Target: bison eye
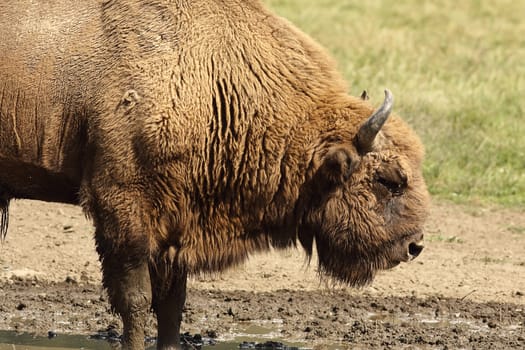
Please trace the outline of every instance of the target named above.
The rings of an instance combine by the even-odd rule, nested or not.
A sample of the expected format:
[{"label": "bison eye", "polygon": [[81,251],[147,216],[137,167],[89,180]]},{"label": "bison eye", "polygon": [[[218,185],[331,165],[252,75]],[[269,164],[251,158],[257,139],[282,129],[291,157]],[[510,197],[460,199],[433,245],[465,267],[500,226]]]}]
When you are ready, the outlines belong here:
[{"label": "bison eye", "polygon": [[378,176],[377,181],[382,185],[394,196],[401,196],[405,191],[407,186],[407,182],[406,177],[397,178],[395,179],[387,178],[383,176]]}]

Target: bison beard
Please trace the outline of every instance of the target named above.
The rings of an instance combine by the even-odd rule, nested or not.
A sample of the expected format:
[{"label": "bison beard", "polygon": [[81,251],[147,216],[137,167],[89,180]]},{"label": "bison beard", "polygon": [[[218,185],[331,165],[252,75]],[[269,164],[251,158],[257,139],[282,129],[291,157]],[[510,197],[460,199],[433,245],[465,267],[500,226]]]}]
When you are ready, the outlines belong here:
[{"label": "bison beard", "polygon": [[0,198],[0,237],[5,237],[10,198],[36,199],[81,205],[96,227],[95,238],[112,309],[123,317],[123,347],[132,350],[143,349],[145,317],[152,308],[158,318],[158,349],[177,349],[188,274],[219,271],[243,262],[251,253],[296,245],[297,239],[310,256],[316,243],[322,273],[356,286],[371,281],[376,271],[414,258],[421,250],[422,229],[429,201],[421,170],[423,147],[414,132],[397,116],[391,116],[394,98],[388,90],[378,110],[369,103],[367,92],[360,97],[349,96],[332,60],[318,45],[291,24],[267,11],[259,0],[214,0],[176,1],[153,0],[84,0],[73,6],[66,0],[47,2],[23,0],[0,4]]}]

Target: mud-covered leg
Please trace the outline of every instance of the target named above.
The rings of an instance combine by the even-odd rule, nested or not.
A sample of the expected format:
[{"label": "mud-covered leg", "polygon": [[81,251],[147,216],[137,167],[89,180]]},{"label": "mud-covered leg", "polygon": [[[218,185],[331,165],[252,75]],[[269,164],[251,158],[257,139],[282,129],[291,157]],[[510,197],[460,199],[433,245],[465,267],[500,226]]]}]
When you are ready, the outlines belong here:
[{"label": "mud-covered leg", "polygon": [[151,283],[150,283],[148,266],[145,263],[126,272],[124,277],[121,281],[120,289],[121,289],[124,303],[119,311],[123,322],[123,348],[131,350],[140,349],[144,349],[144,341],[146,321],[151,307]]},{"label": "mud-covered leg", "polygon": [[150,244],[149,236],[151,231],[148,227],[145,212],[147,208],[144,202],[135,193],[121,192],[114,192],[119,195],[112,196],[106,195],[105,201],[98,201],[92,204],[96,228],[96,237],[97,248],[102,264],[104,286],[107,290],[110,302],[114,311],[121,316],[123,323],[123,349],[130,350],[144,350],[144,330],[148,315],[151,309],[152,294],[149,268]]},{"label": "mud-covered leg", "polygon": [[151,305],[151,285],[149,277],[149,271],[147,263],[142,263],[137,266],[127,267],[120,265],[118,261],[109,258],[102,261],[104,279],[104,284],[107,290],[112,308],[115,312],[121,316],[123,323],[123,331],[122,348],[128,350],[144,350],[144,330]]},{"label": "mud-covered leg", "polygon": [[128,350],[140,350],[144,349],[144,331],[151,306],[152,294],[148,263],[145,261],[136,266],[131,267],[122,265],[116,260],[110,258],[103,261],[104,284],[108,292],[111,305],[115,312],[121,316],[123,323],[123,331],[122,348]]},{"label": "mud-covered leg", "polygon": [[158,325],[158,336],[157,349],[162,350],[172,350],[181,348],[180,341],[180,326],[182,319],[182,312],[186,297],[186,288],[187,274],[182,271],[175,271],[173,277],[171,287],[168,292],[157,300],[154,306],[157,317]]},{"label": "mud-covered leg", "polygon": [[[151,286],[149,278],[149,272],[147,264],[143,264],[122,272],[113,282],[106,283],[112,306],[117,313],[121,316],[123,323],[123,334],[122,345],[123,349],[132,350],[140,350],[144,349],[144,331],[151,304]],[[104,279],[116,277],[111,274],[107,275],[104,271]]]}]

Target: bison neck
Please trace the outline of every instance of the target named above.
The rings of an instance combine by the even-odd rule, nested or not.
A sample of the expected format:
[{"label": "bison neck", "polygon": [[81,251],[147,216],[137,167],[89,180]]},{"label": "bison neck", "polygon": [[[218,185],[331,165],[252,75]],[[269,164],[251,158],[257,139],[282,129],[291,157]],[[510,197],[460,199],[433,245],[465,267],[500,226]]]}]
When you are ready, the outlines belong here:
[{"label": "bison neck", "polygon": [[262,137],[255,138],[256,131],[247,132],[239,144],[225,147],[239,147],[229,151],[207,145],[215,150],[214,166],[204,163],[202,155],[195,156],[191,169],[197,169],[184,183],[193,185],[187,190],[175,190],[170,193],[184,193],[184,198],[176,201],[185,204],[186,210],[182,214],[177,208],[176,212],[182,219],[174,225],[181,230],[170,235],[171,245],[179,248],[178,259],[190,272],[217,271],[242,262],[252,253],[267,250],[271,247],[280,248],[295,246],[297,241],[298,214],[296,206],[304,186],[315,171],[314,155],[323,145],[318,144],[320,139],[318,126],[309,127],[307,119],[302,122],[287,128],[282,124],[267,127]]}]

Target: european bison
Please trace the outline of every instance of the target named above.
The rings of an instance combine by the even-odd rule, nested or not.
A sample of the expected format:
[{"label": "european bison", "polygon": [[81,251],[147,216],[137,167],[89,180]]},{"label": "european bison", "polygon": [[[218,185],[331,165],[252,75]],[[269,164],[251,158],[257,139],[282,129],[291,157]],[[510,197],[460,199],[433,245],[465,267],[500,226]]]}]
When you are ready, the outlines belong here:
[{"label": "european bison", "polygon": [[296,245],[297,240],[310,255],[316,242],[321,272],[354,286],[370,281],[377,270],[389,268],[420,254],[423,221],[426,216],[428,197],[421,171],[422,145],[411,129],[395,115],[386,122],[392,108],[392,94],[386,90],[383,105],[375,112],[367,100],[349,96],[333,62],[320,47],[291,24],[267,11],[258,0],[89,0],[72,3],[65,0],[41,1],[21,0],[0,3],[0,204],[3,212],[2,225],[5,234],[9,199],[24,198],[79,204],[96,224],[95,238],[112,307],[124,320],[124,348],[142,350],[145,318],[152,307],[158,319],[158,349],[177,349],[187,274],[224,270],[245,260],[253,252]]}]

